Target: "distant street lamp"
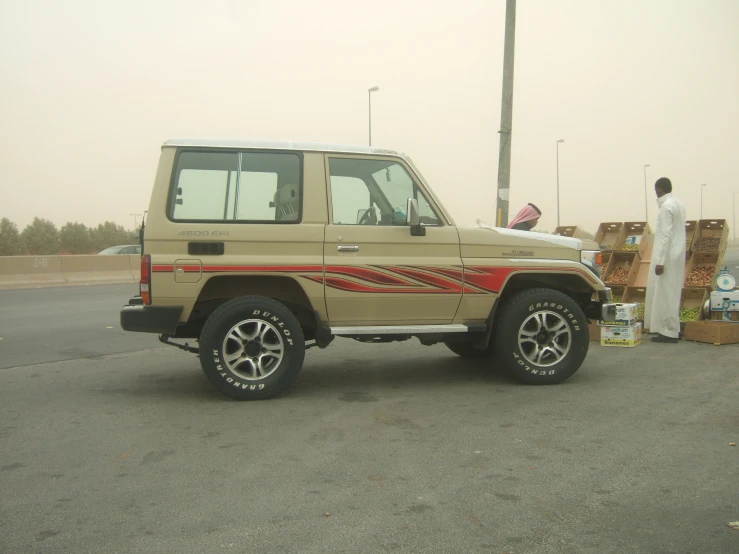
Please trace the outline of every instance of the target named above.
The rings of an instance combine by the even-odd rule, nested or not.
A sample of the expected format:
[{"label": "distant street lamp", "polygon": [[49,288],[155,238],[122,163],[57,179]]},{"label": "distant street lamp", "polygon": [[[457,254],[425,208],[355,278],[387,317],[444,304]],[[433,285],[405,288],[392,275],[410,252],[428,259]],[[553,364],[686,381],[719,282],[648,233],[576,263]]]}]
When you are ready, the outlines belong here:
[{"label": "distant street lamp", "polygon": [[564,139],[560,139],[556,141],[557,161],[557,226],[560,227],[560,192],[559,171],[559,144],[564,143]]},{"label": "distant street lamp", "polygon": [[645,205],[645,221],[649,222],[648,221],[648,197],[647,180],[646,169],[651,166],[649,165],[651,164],[647,164],[643,166],[644,168],[644,177]]},{"label": "distant street lamp", "polygon": [[143,214],[129,214],[129,215],[134,217],[134,231],[138,226],[137,221],[137,217]]},{"label": "distant street lamp", "polygon": [[371,96],[372,92],[376,92],[380,90],[378,86],[374,86],[368,89],[369,118],[369,147],[372,143],[372,125]]},{"label": "distant street lamp", "polygon": [[702,221],[703,217],[703,188],[707,186],[706,184],[702,184],[701,187],[701,193],[700,212],[700,218]]}]

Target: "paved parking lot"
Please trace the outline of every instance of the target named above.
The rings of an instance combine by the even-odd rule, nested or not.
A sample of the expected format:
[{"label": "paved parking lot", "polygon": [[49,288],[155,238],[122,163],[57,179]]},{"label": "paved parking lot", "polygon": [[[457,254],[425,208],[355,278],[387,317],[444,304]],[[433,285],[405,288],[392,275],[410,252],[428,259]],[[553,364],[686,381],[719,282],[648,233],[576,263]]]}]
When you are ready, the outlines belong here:
[{"label": "paved parking lot", "polygon": [[[739,519],[739,448],[730,446],[738,439],[739,346],[663,345],[644,344],[636,349],[605,349],[594,345],[583,369],[563,385],[544,388],[518,385],[485,363],[467,363],[441,347],[422,347],[416,341],[387,345],[366,345],[339,339],[326,350],[310,350],[299,380],[284,396],[264,402],[240,403],[223,398],[210,387],[193,355],[158,345],[154,336],[123,334],[115,319],[85,307],[77,317],[66,307],[68,328],[49,335],[73,333],[87,357],[75,357],[39,330],[36,352],[23,356],[15,344],[28,339],[0,316],[0,354],[26,363],[0,369],[0,552],[201,552],[320,553],[332,552],[689,553],[739,552],[739,533],[726,525]],[[131,287],[87,288],[90,301],[120,305]],[[68,288],[47,297],[46,319],[55,319],[55,298]]]}]

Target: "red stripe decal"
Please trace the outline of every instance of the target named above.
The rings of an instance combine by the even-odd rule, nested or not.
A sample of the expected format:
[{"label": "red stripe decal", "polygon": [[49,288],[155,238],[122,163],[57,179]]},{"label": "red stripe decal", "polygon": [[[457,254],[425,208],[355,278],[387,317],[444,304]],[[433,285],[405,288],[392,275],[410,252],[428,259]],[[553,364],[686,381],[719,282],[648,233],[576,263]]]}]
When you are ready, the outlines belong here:
[{"label": "red stripe decal", "polygon": [[386,285],[406,286],[410,286],[413,284],[391,275],[386,274],[371,268],[356,266],[326,266],[326,273],[336,273],[342,275],[353,276],[369,282]]}]

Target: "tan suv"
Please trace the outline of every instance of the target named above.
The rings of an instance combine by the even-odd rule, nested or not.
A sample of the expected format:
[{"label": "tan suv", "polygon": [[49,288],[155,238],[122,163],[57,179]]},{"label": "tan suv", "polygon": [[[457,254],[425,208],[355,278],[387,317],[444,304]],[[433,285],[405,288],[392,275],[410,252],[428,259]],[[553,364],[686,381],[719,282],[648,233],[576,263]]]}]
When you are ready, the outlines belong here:
[{"label": "tan suv", "polygon": [[[288,387],[302,367],[306,349],[315,346],[326,348],[336,336],[377,343],[418,338],[423,345],[444,342],[452,352],[469,359],[494,358],[520,380],[534,384],[554,384],[569,378],[582,365],[589,347],[588,318],[596,318],[611,294],[599,278],[600,253],[595,243],[537,233],[456,225],[407,156],[385,149],[296,143],[206,140],[172,140],[163,145],[142,240],[141,293],[120,312],[123,329],[160,334],[161,341],[198,353],[205,373],[219,390],[236,399],[265,399]],[[170,339],[198,339],[198,349]]]}]

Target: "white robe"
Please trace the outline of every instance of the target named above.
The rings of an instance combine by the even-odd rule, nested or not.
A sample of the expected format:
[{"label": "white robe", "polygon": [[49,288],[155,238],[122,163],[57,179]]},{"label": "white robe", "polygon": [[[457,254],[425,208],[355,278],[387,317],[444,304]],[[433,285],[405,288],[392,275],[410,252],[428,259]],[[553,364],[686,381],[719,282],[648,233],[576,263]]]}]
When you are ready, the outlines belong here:
[{"label": "white robe", "polygon": [[[657,200],[660,209],[654,239],[654,246],[645,302],[644,317],[645,327],[651,333],[657,333],[669,337],[678,338],[680,331],[679,315],[681,300],[681,293],[685,278],[686,248],[685,209],[684,204],[670,193],[663,196]],[[655,272],[656,265],[664,266],[664,273],[658,276]]]}]

